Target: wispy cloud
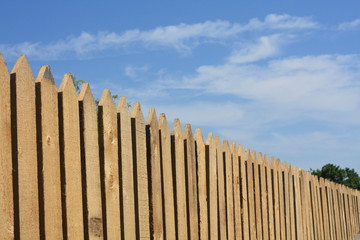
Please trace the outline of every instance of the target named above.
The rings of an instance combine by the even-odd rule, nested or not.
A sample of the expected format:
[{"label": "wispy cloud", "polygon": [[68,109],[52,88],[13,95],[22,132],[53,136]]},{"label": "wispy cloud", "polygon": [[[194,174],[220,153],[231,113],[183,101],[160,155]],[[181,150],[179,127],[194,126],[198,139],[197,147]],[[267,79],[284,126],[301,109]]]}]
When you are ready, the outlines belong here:
[{"label": "wispy cloud", "polygon": [[157,27],[153,29],[144,31],[137,29],[128,30],[122,33],[108,32],[102,32],[94,33],[83,32],[77,36],[69,36],[64,39],[58,40],[50,43],[36,42],[24,42],[17,44],[0,44],[0,49],[7,58],[16,57],[22,54],[26,54],[34,58],[43,59],[56,59],[71,56],[84,57],[108,50],[117,50],[127,48],[135,45],[139,45],[146,48],[166,47],[184,53],[188,53],[202,41],[206,41],[213,40],[217,41],[232,38],[246,31],[275,30],[279,31],[290,30],[297,30],[318,28],[319,24],[308,17],[298,17],[285,14],[281,15],[274,14],[270,14],[262,21],[256,18],[252,19],[247,24],[235,23],[221,20],[211,21],[206,21],[201,23],[187,24],[182,23],[177,25],[165,26]]},{"label": "wispy cloud", "polygon": [[338,25],[338,29],[341,30],[350,30],[360,28],[360,19],[356,19],[354,20],[349,22],[345,22]]}]

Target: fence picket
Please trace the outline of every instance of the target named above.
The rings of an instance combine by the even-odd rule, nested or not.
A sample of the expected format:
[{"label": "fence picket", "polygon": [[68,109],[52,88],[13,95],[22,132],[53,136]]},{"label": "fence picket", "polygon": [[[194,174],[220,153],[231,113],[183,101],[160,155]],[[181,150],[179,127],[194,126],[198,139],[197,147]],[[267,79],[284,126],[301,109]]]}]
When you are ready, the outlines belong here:
[{"label": "fence picket", "polygon": [[76,92],[73,82],[72,76],[69,74],[65,74],[58,92],[59,100],[60,148],[60,159],[62,167],[62,194],[64,198],[62,203],[63,205],[63,217],[65,213],[66,219],[63,223],[65,229],[63,235],[68,237],[68,239],[84,239],[83,224],[83,214],[82,191],[81,169],[80,148],[80,139],[78,98]]},{"label": "fence picket", "polygon": [[195,154],[195,144],[190,124],[186,124],[184,132],[184,140],[185,158],[187,186],[187,199],[189,212],[188,219],[189,223],[190,239],[198,239],[199,233],[198,224],[199,226],[198,219],[198,208],[197,185],[197,174]]},{"label": "fence picket", "polygon": [[57,89],[49,66],[43,66],[40,71],[36,80],[36,96],[37,128],[37,140],[42,144],[38,144],[38,160],[40,177],[39,178],[39,189],[41,201],[40,210],[41,214],[40,215],[40,230],[42,235],[49,239],[63,239],[62,226],[61,197],[60,167],[59,148],[59,139],[58,104]]},{"label": "fence picket", "polygon": [[148,165],[146,155],[146,134],[144,116],[142,112],[140,103],[135,102],[133,108],[131,119],[132,123],[132,135],[134,163],[134,167],[136,170],[136,175],[137,183],[136,187],[137,191],[137,212],[138,235],[140,239],[150,239],[150,228],[149,205],[148,178],[149,176],[148,169]]},{"label": "fence picket", "polygon": [[267,182],[265,170],[265,165],[262,154],[260,154],[259,157],[258,161],[259,167],[260,184],[261,188],[260,190],[261,198],[261,207],[262,223],[263,239],[265,240],[269,239],[269,230],[268,225],[269,227],[268,216],[268,209],[267,190]]},{"label": "fence picket", "polygon": [[161,183],[161,172],[160,151],[160,147],[159,130],[157,116],[154,108],[151,108],[149,112],[148,117],[146,124],[147,140],[147,152],[149,168],[149,176],[150,202],[151,223],[150,224],[151,234],[153,239],[164,239],[163,218],[162,188]]},{"label": "fence picket", "polygon": [[218,200],[219,228],[219,233],[220,239],[227,239],[227,234],[226,203],[226,192],[225,171],[224,160],[222,151],[222,147],[219,136],[215,137],[215,143],[217,160],[218,176]]},{"label": "fence picket", "polygon": [[0,212],[2,213],[2,217],[0,217],[0,231],[4,240],[10,239],[14,239],[14,214],[13,191],[13,182],[12,175],[13,167],[12,163],[11,142],[11,127],[12,121],[11,121],[10,98],[10,80],[9,73],[1,53],[0,54],[0,135],[1,137],[0,146]]},{"label": "fence picket", "polygon": [[248,213],[249,211],[248,217],[249,221],[250,239],[256,239],[257,237],[255,211],[254,187],[255,189],[254,182],[254,163],[253,156],[251,156],[250,151],[248,148],[246,151],[246,160],[245,164],[247,169],[247,181],[248,201]]},{"label": "fence picket", "polygon": [[162,171],[163,181],[164,207],[164,211],[165,233],[166,239],[176,239],[176,229],[174,199],[174,191],[173,186],[174,188],[173,177],[173,171],[174,167],[171,160],[171,139],[170,132],[167,120],[165,114],[161,113],[160,118],[159,127],[160,131],[161,153]]},{"label": "fence picket", "polygon": [[131,135],[131,122],[130,113],[128,108],[128,104],[125,97],[121,97],[117,108],[118,128],[119,133],[118,136],[121,141],[119,141],[119,152],[121,164],[121,178],[122,186],[123,226],[124,226],[123,230],[125,239],[134,239],[138,237],[137,234],[138,232],[136,228],[135,213],[135,204],[134,181],[134,172],[133,159]]},{"label": "fence picket", "polygon": [[104,239],[121,239],[123,236],[123,226],[121,222],[122,211],[120,207],[122,203],[120,197],[121,180],[120,179],[121,166],[119,166],[118,143],[118,133],[116,109],[109,90],[104,90],[98,106],[100,145],[99,143],[100,151],[101,175],[103,210],[103,219]]},{"label": "fence picket", "polygon": [[231,154],[233,166],[233,182],[234,202],[234,210],[235,230],[235,239],[242,239],[242,233],[241,212],[241,192],[240,171],[240,163],[236,144],[234,141],[231,145]]},{"label": "fence picket", "polygon": [[103,239],[103,221],[102,212],[100,167],[99,150],[99,139],[97,119],[97,109],[95,101],[88,83],[83,83],[79,96],[80,126],[81,148],[82,169],[83,173],[83,188],[84,192],[83,194],[84,214],[85,236],[90,239]]},{"label": "fence picket", "polygon": [[270,167],[268,155],[265,155],[264,158],[265,173],[266,181],[267,199],[268,219],[268,227],[269,239],[275,239],[275,234],[274,215],[274,207],[273,194],[272,173],[271,167]]},{"label": "fence picket", "polygon": [[238,155],[240,159],[240,171],[241,177],[240,175],[241,183],[241,204],[242,224],[242,228],[243,238],[246,240],[250,239],[251,235],[250,234],[249,211],[249,198],[248,191],[247,170],[247,160],[245,154],[241,145],[238,148]]},{"label": "fence picket", "polygon": [[206,142],[206,158],[208,162],[209,166],[208,188],[209,190],[208,196],[209,200],[208,204],[209,220],[209,234],[211,240],[219,239],[220,237],[218,233],[219,232],[218,225],[218,217],[219,219],[218,210],[218,186],[217,182],[218,177],[217,164],[216,152],[215,141],[213,134],[209,132]]}]

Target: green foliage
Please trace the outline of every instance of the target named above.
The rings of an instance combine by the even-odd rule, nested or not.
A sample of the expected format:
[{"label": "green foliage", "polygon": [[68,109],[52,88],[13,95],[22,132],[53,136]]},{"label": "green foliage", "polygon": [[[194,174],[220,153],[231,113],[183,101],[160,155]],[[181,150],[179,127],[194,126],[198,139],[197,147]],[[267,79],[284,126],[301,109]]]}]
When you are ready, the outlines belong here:
[{"label": "green foliage", "polygon": [[[69,73],[72,77],[73,82],[76,89],[76,92],[79,94],[80,93],[82,84],[86,82],[83,80],[77,80],[75,76],[73,74]],[[113,94],[112,97],[115,104],[119,98],[118,94]],[[95,99],[96,105],[98,105],[100,100],[97,98]],[[131,107],[131,103],[128,102],[128,107]]]},{"label": "green foliage", "polygon": [[355,189],[360,190],[360,178],[357,172],[353,169],[351,169],[347,168],[343,169],[336,165],[332,164],[326,164],[320,169],[315,169],[317,170],[310,169],[310,172],[314,175],[324,178],[337,183],[342,184],[351,188]]}]

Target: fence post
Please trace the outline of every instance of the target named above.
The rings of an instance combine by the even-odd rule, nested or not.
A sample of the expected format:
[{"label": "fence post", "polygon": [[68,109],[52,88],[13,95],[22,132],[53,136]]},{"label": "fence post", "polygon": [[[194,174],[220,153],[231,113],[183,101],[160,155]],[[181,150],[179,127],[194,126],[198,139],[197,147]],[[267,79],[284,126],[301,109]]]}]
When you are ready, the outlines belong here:
[{"label": "fence post", "polygon": [[227,229],[226,210],[226,202],[225,187],[226,189],[225,183],[226,185],[225,178],[225,170],[224,161],[221,143],[219,138],[218,135],[215,139],[215,144],[217,161],[218,179],[218,199],[219,203],[218,207],[219,215],[219,233],[220,239],[227,239]]}]

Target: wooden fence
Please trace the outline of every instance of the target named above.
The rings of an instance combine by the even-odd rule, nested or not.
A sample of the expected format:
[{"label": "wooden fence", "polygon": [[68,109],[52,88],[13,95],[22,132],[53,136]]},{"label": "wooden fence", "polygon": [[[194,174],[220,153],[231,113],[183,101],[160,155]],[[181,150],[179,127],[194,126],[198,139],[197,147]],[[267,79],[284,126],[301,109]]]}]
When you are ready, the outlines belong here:
[{"label": "wooden fence", "polygon": [[35,81],[25,55],[19,58],[10,74],[0,54],[0,239],[149,239],[287,239],[351,239],[360,229],[360,192],[323,179],[319,179],[308,172],[264,155],[227,141],[222,142],[211,134],[204,140],[200,129],[196,129],[194,136],[190,124],[182,128],[179,120],[175,120],[171,131],[165,115],[161,114],[159,120],[153,108],[145,121],[139,102],[135,103],[131,113],[123,96],[116,108],[108,89],[104,91],[97,107],[88,84],[83,84],[80,95],[77,95],[70,75],[65,75],[58,90],[48,66],[42,67]]}]

